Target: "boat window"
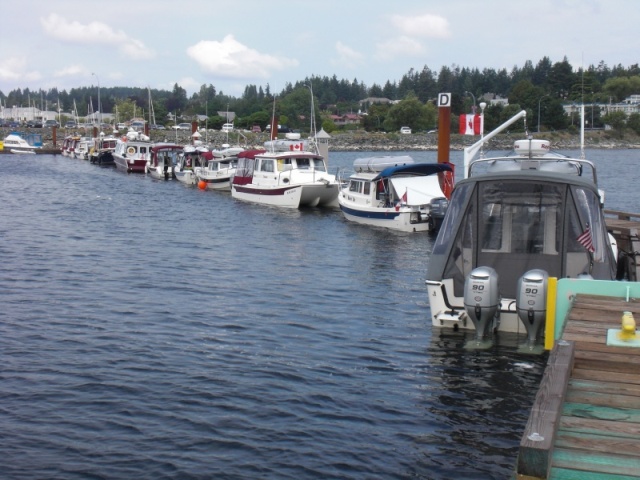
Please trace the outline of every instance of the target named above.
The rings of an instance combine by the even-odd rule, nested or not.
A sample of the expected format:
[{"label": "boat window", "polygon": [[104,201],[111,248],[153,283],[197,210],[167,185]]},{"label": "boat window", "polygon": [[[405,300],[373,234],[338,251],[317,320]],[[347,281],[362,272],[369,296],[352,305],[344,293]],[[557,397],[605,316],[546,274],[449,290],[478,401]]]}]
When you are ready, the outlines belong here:
[{"label": "boat window", "polygon": [[249,177],[253,176],[255,160],[248,158],[239,159],[236,174],[239,177]]},{"label": "boat window", "polygon": [[323,160],[318,158],[314,159],[311,159],[313,166],[313,168],[317,171],[326,171],[325,165]]},{"label": "boat window", "polygon": [[361,192],[361,182],[356,180],[351,180],[349,186],[349,190],[350,192],[359,193]]},{"label": "boat window", "polygon": [[219,168],[219,162],[215,161],[212,161],[208,164],[210,172],[211,171],[217,171]]},{"label": "boat window", "polygon": [[[578,233],[578,237],[586,231],[588,225],[590,239],[594,250],[593,254],[595,262],[601,262],[605,260],[605,250],[606,241],[603,234],[605,230],[601,214],[599,199],[592,191],[581,188],[575,188],[572,192],[575,198],[575,202],[582,225]],[[581,249],[585,249],[584,243]]]},{"label": "boat window", "polygon": [[308,158],[297,158],[296,160],[296,164],[298,169],[309,169],[310,167],[310,159]]},{"label": "boat window", "polygon": [[363,193],[366,195],[370,195],[371,182],[364,182],[363,189]]},{"label": "boat window", "polygon": [[[440,229],[434,246],[433,253],[442,255],[446,253],[454,240],[456,234],[458,223],[464,207],[467,201],[467,197],[471,194],[473,184],[458,184],[455,188],[448,207],[446,215]],[[380,181],[377,188],[380,192]]]},{"label": "boat window", "polygon": [[268,172],[274,172],[274,161],[270,159],[262,159],[261,164],[261,171]]},{"label": "boat window", "polygon": [[292,168],[292,163],[290,158],[287,158],[283,159],[278,159],[277,161],[277,165],[278,171],[282,171],[291,170]]}]

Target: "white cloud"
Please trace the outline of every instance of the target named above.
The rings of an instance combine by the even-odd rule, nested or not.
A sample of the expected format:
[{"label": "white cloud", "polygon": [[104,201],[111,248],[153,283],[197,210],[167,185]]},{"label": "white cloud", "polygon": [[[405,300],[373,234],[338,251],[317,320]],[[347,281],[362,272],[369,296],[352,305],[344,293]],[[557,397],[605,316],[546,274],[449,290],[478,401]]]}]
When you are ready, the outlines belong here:
[{"label": "white cloud", "polygon": [[298,60],[261,53],[242,44],[236,40],[233,35],[226,35],[222,41],[201,41],[187,49],[187,54],[205,71],[221,77],[234,78],[268,78],[273,71],[294,67],[298,65]]},{"label": "white cloud", "polygon": [[344,65],[342,66],[352,67],[362,65],[364,61],[364,56],[360,53],[339,41],[336,43],[335,48],[338,58],[330,60],[330,63],[335,66]]},{"label": "white cloud", "polygon": [[405,56],[417,56],[424,55],[426,48],[419,42],[412,38],[405,36],[394,38],[376,44],[376,58],[383,60],[387,60]]},{"label": "white cloud", "polygon": [[75,77],[86,76],[90,74],[87,69],[81,66],[77,65],[71,65],[56,71],[53,75],[58,78],[65,77]]},{"label": "white cloud", "polygon": [[81,45],[85,45],[90,44],[112,46],[117,48],[126,56],[133,59],[149,59],[155,56],[154,52],[145,46],[143,42],[129,36],[121,30],[116,31],[106,24],[99,22],[92,22],[85,24],[75,21],[69,21],[56,13],[52,13],[47,17],[41,18],[40,22],[46,34],[63,42]]},{"label": "white cloud", "polygon": [[26,71],[27,67],[26,59],[22,58],[11,57],[3,60],[0,66],[0,80],[17,82],[26,81],[32,81],[41,79],[42,77],[40,73],[36,71]]},{"label": "white cloud", "polygon": [[437,38],[447,38],[451,36],[449,26],[449,22],[443,17],[437,15],[427,14],[417,16],[412,16],[392,15],[391,22],[393,26],[400,30],[401,34],[412,37]]}]

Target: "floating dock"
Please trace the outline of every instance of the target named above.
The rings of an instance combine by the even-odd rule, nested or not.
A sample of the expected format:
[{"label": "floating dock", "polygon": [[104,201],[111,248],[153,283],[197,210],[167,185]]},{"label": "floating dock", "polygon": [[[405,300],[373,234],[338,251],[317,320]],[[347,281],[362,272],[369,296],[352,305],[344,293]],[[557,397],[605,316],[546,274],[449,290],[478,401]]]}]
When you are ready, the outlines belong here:
[{"label": "floating dock", "polygon": [[640,349],[639,342],[608,344],[609,330],[620,330],[623,312],[631,312],[636,319],[640,319],[640,285],[627,282],[605,282],[585,280],[580,282],[593,282],[593,290],[604,292],[602,283],[617,284],[620,296],[571,293],[571,289],[581,290],[578,283],[568,285],[569,296],[573,297],[561,337],[553,348],[520,445],[517,466],[517,479],[588,480],[621,480],[640,479]]}]

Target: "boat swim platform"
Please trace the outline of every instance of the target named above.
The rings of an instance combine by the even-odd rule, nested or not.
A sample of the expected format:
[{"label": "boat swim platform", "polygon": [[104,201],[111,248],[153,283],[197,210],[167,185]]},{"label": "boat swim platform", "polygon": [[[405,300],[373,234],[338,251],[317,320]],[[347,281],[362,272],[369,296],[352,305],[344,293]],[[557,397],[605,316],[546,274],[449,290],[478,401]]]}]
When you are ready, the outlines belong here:
[{"label": "boat swim platform", "polygon": [[[520,444],[515,479],[520,480],[542,479],[563,480],[621,480],[640,479],[640,349],[637,342],[630,342],[628,346],[607,345],[609,329],[620,329],[622,312],[631,311],[640,326],[640,284],[630,282],[603,282],[585,279],[593,284],[588,290],[600,291],[603,295],[591,293],[575,293],[580,287],[569,282],[564,290],[558,288],[558,296],[572,297],[562,332],[552,350]],[[608,294],[605,283],[618,291],[613,295]]]}]

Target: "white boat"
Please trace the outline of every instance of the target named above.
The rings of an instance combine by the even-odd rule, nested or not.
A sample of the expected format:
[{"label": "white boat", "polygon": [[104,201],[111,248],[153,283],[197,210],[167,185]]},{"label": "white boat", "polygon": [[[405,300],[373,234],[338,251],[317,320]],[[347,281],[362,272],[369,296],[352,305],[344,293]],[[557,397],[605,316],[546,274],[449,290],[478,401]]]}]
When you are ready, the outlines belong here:
[{"label": "white boat", "polygon": [[442,221],[448,205],[448,201],[440,185],[440,177],[445,181],[453,182],[452,169],[449,164],[417,163],[409,156],[384,156],[358,159],[354,162],[355,173],[351,175],[341,188],[338,198],[339,205],[346,219],[358,223],[408,232],[429,231],[436,231]]},{"label": "white boat", "polygon": [[[328,173],[324,158],[320,155],[292,145],[281,146],[281,151],[251,150],[238,153],[238,165],[231,185],[233,197],[244,201],[291,208],[325,206],[338,207],[337,201],[339,185],[334,175]],[[300,145],[301,141],[294,144]]]},{"label": "white boat", "polygon": [[16,132],[12,132],[3,139],[5,149],[9,149],[11,153],[22,154],[26,153],[29,154],[35,154],[37,149],[38,150],[42,148],[28,142],[28,140]]},{"label": "white boat", "polygon": [[570,158],[552,153],[548,141],[531,139],[516,141],[513,155],[474,158],[485,141],[527,114],[522,111],[475,144],[465,149],[465,179],[459,181],[453,191],[447,211],[429,259],[427,287],[433,327],[475,330],[476,344],[481,344],[492,332],[501,331],[527,333],[527,344],[533,348],[540,338],[546,310],[546,290],[549,278],[589,278],[611,280],[616,278],[617,251],[608,234],[603,211],[603,194],[598,190],[596,168],[592,162],[581,158]]},{"label": "white boat", "polygon": [[212,158],[212,154],[207,147],[200,145],[188,145],[183,147],[183,151],[179,158],[174,170],[174,175],[177,180],[187,185],[195,185],[198,181],[197,176],[197,172],[205,166],[207,160]]},{"label": "white boat", "polygon": [[91,149],[94,147],[94,138],[90,137],[80,137],[80,138],[75,145],[73,151],[73,157],[79,159],[88,160]]},{"label": "white boat", "polygon": [[146,173],[154,179],[163,180],[168,180],[174,177],[174,167],[178,162],[178,157],[183,151],[184,146],[173,143],[156,143],[151,146],[149,154],[149,159],[146,166]]},{"label": "white boat", "polygon": [[152,144],[149,137],[139,132],[130,129],[129,132],[118,140],[113,155],[114,161],[118,169],[128,173],[145,173],[147,162],[150,157],[150,151]]},{"label": "white boat", "polygon": [[235,173],[238,161],[237,154],[245,150],[242,149],[235,154],[227,155],[216,155],[216,152],[212,152],[214,157],[208,160],[206,166],[198,170],[196,174],[199,188],[204,189],[227,191],[231,191],[231,180]]}]

